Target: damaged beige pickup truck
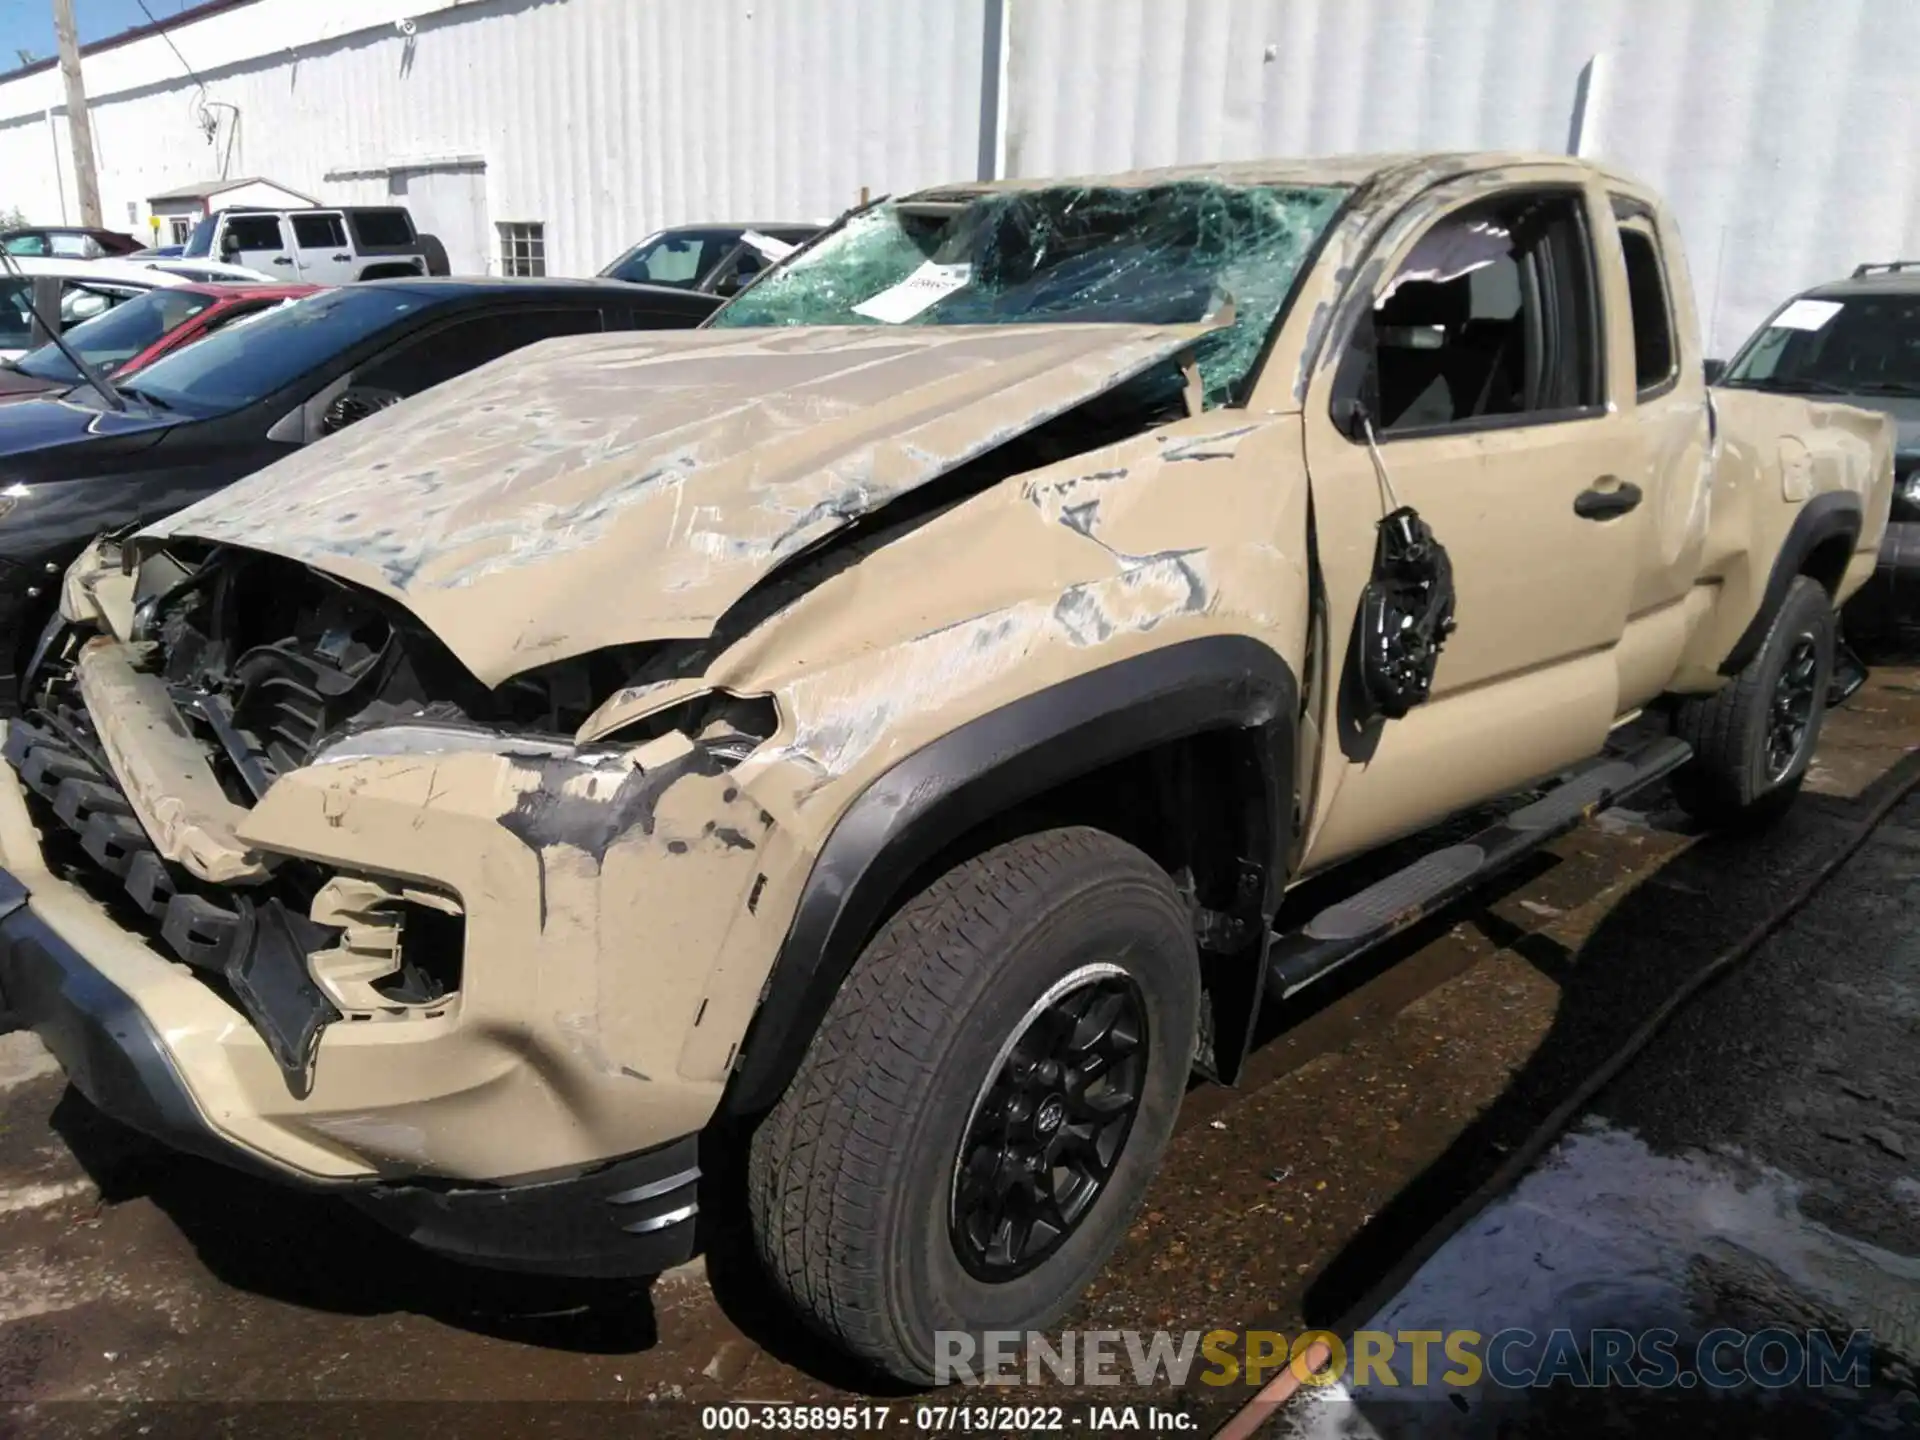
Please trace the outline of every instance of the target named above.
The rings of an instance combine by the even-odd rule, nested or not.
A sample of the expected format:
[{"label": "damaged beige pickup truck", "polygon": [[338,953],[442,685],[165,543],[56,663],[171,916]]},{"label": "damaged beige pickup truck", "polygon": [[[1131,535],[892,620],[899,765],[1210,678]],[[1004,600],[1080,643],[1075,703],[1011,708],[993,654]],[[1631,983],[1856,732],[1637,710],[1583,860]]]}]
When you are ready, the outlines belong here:
[{"label": "damaged beige pickup truck", "polygon": [[[387,411],[75,566],[0,774],[0,992],[100,1108],[186,1151],[341,1194],[420,1244],[486,1264],[574,1275],[644,1275],[689,1256],[730,1183],[774,1280],[806,1320],[881,1372],[931,1378],[938,1332],[1041,1328],[1069,1306],[1125,1230],[1162,1153],[1190,1074],[1235,1079],[1254,1018],[1595,810],[1659,776],[1710,822],[1776,811],[1799,787],[1826,703],[1838,602],[1869,575],[1889,505],[1892,431],[1879,415],[1760,392],[1707,393],[1681,244],[1660,201],[1622,176],[1553,156],[1430,156],[1213,167],[1078,181],[956,185],[868,206],[780,264],[698,331],[550,340]],[[1384,843],[1526,786],[1535,792],[1483,831],[1305,915],[1288,889]]]}]

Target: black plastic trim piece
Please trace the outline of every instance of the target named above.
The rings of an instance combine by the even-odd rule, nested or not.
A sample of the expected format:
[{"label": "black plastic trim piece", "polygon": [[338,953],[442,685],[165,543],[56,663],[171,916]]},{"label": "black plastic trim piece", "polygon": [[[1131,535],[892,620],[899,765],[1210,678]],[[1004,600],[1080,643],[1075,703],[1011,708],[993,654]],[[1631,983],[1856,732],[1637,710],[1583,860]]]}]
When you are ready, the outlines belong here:
[{"label": "black plastic trim piece", "polygon": [[690,1259],[697,1245],[700,1169],[697,1135],[688,1135],[580,1174],[537,1182],[499,1185],[443,1181],[378,1184],[356,1190],[347,1197],[356,1208],[410,1242],[461,1262],[499,1269],[574,1278],[631,1278],[655,1274]]},{"label": "black plastic trim piece", "polygon": [[1277,903],[1291,841],[1292,739],[1298,692],[1296,677],[1276,652],[1248,636],[1220,636],[1181,642],[1077,676],[969,722],[903,760],[871,784],[851,805],[830,834],[809,876],[724,1101],[729,1114],[752,1114],[774,1105],[795,1070],[844,975],[907,878],[974,825],[1069,780],[1172,740],[1222,729],[1260,729],[1270,856],[1262,914],[1270,917]]},{"label": "black plastic trim piece", "polygon": [[1859,497],[1849,490],[1818,495],[1807,502],[1789,530],[1774,563],[1758,610],[1720,666],[1719,673],[1728,677],[1742,672],[1758,652],[1784,602],[1793,580],[1803,573],[1808,558],[1819,545],[1836,537],[1845,537],[1852,546],[1863,529],[1863,509]]},{"label": "black plastic trim piece", "polygon": [[27,887],[9,873],[0,872],[0,1007],[16,1025],[33,1028],[64,1069],[70,1082],[103,1113],[177,1150],[283,1182],[299,1179],[216,1133],[200,1113],[150,1022],[126,994],[107,980],[27,905]]}]

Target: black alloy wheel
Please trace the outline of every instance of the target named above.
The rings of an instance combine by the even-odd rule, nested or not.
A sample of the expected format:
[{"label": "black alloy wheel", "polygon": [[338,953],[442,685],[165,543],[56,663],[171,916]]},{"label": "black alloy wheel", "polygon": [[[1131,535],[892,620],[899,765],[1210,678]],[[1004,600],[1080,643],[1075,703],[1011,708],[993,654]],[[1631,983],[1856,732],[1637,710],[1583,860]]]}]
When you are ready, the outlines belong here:
[{"label": "black alloy wheel", "polygon": [[969,1273],[989,1283],[1010,1280],[1032,1271],[1065,1243],[1101,1193],[1116,1166],[1138,1111],[1149,1056],[1144,1001],[1133,979],[1118,966],[1092,963],[1067,975],[1036,1002],[1003,1045],[974,1104],[956,1157],[949,1223],[956,1254]]},{"label": "black alloy wheel", "polygon": [[1803,633],[1792,640],[1786,661],[1776,683],[1770,707],[1766,743],[1767,779],[1777,782],[1785,777],[1799,758],[1811,732],[1816,708],[1825,698],[1816,693],[1819,673],[1818,639],[1811,633]]}]

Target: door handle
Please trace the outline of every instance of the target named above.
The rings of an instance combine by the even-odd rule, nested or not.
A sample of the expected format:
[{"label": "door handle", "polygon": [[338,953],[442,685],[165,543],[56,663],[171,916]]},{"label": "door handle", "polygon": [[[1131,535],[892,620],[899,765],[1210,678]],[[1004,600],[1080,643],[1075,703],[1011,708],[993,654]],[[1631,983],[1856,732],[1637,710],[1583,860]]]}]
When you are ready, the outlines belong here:
[{"label": "door handle", "polygon": [[331,260],[335,262],[350,262],[353,258],[350,254],[344,253],[339,253],[332,256]]},{"label": "door handle", "polygon": [[275,258],[272,263],[283,266],[291,266],[293,262],[290,257],[281,256]]},{"label": "door handle", "polygon": [[1642,489],[1631,482],[1623,482],[1609,488],[1589,488],[1576,496],[1573,506],[1575,514],[1583,519],[1602,520],[1611,519],[1630,512],[1640,504],[1643,497]]}]

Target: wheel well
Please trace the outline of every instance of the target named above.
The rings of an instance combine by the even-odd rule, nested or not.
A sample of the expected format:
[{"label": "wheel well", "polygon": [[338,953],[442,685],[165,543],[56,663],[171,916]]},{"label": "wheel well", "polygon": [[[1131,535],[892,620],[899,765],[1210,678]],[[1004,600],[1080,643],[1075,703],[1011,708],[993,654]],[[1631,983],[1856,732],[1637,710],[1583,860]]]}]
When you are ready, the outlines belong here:
[{"label": "wheel well", "polygon": [[1268,907],[1279,891],[1271,872],[1276,833],[1291,818],[1270,813],[1263,732],[1254,728],[1205,731],[1148,748],[1043,791],[961,833],[895,887],[860,946],[864,947],[906,901],[951,868],[984,851],[1023,835],[1069,826],[1092,826],[1136,846],[1168,873],[1193,909],[1206,1003],[1198,1066],[1208,1076],[1231,1082],[1244,1058]]},{"label": "wheel well", "polygon": [[1853,554],[1853,540],[1847,533],[1829,535],[1821,541],[1807,554],[1800,568],[1801,573],[1815,580],[1824,587],[1830,597],[1836,596]]}]

